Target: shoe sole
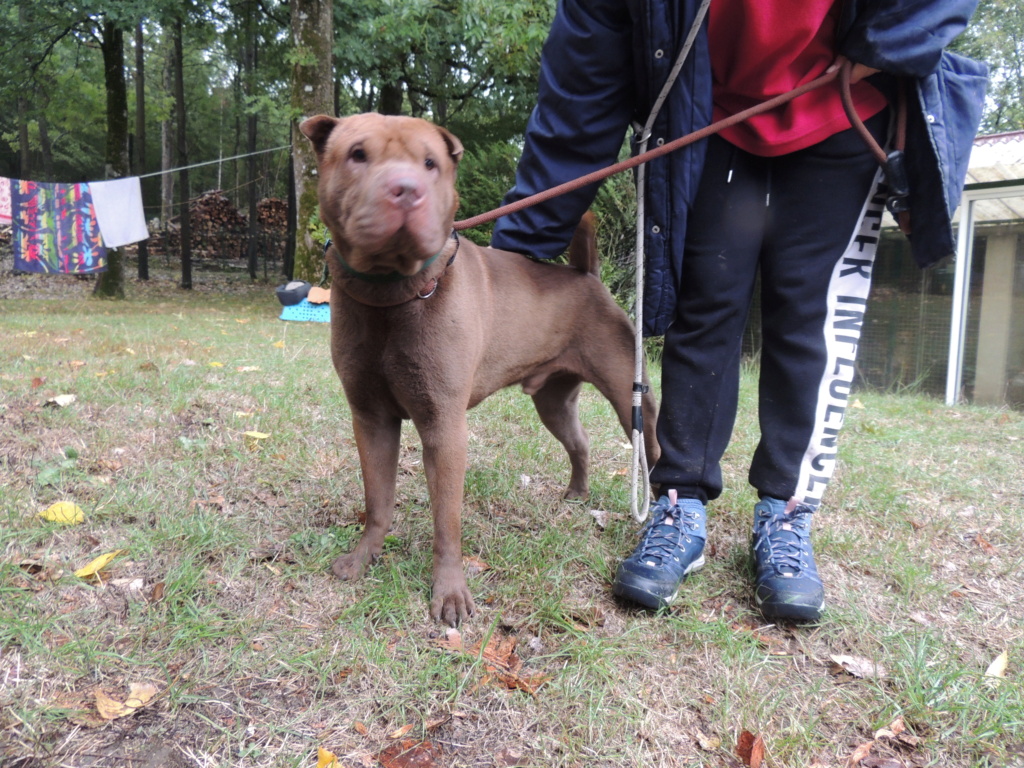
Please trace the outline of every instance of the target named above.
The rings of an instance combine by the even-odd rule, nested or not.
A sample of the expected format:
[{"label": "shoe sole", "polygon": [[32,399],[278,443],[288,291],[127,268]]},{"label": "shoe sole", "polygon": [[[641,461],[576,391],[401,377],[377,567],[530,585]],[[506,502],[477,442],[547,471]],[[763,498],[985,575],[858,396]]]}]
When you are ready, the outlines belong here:
[{"label": "shoe sole", "polygon": [[773,620],[782,620],[812,622],[820,620],[825,607],[824,599],[818,604],[782,603],[764,601],[755,594],[755,601],[759,610],[766,619]]},{"label": "shoe sole", "polygon": [[702,555],[685,570],[682,578],[671,594],[667,596],[663,595],[664,589],[664,583],[631,575],[631,582],[624,582],[618,573],[612,589],[614,595],[650,609],[655,610],[669,606],[678,596],[680,587],[689,574],[699,569],[705,565],[705,559]]}]

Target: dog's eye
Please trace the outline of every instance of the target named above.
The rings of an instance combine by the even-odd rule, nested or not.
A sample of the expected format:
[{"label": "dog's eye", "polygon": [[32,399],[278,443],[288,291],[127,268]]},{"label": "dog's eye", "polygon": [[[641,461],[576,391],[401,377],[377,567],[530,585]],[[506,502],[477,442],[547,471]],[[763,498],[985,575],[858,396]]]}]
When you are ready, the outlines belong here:
[{"label": "dog's eye", "polygon": [[355,147],[350,150],[349,157],[352,160],[356,162],[362,163],[367,161],[367,155],[365,151],[362,147]]},{"label": "dog's eye", "polygon": [[425,161],[425,166],[428,170],[432,169],[436,167],[436,163],[433,159],[428,157]]}]

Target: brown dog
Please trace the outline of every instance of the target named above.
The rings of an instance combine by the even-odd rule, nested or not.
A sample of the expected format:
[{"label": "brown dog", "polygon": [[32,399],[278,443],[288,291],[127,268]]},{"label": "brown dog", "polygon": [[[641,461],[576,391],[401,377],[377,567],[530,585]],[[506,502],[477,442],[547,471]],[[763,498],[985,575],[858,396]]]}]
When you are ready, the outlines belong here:
[{"label": "brown dog", "polygon": [[[321,115],[307,119],[299,128],[314,144],[318,160],[320,212],[334,243],[326,254],[332,277],[331,355],[350,405],[365,490],[366,526],[354,551],[337,559],[332,569],[340,579],[358,579],[378,556],[392,521],[402,419],[412,419],[421,438],[434,527],[431,616],[454,625],[475,611],[462,567],[460,518],[467,458],[467,410],[500,388],[517,383],[532,396],[541,420],[568,451],[572,474],[565,497],[582,497],[588,493],[588,439],[578,419],[577,402],[582,381],[590,382],[611,401],[625,430],[630,431],[633,370],[633,326],[598,277],[592,226],[581,225],[570,251],[571,266],[538,263],[521,255],[480,247],[453,234],[453,219],[459,201],[453,184],[463,147],[457,138],[442,128],[415,118],[363,114],[341,119]],[[656,459],[659,447],[651,435],[657,411],[652,396],[647,394],[643,404],[649,458]]]}]

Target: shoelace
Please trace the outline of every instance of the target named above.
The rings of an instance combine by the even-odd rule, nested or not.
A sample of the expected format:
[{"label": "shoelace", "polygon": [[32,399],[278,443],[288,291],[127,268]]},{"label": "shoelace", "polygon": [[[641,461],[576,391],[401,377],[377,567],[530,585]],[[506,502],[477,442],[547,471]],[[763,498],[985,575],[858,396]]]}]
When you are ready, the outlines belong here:
[{"label": "shoelace", "polygon": [[805,567],[806,544],[808,537],[807,526],[802,513],[789,515],[760,513],[759,533],[757,544],[758,550],[766,542],[768,550],[768,560],[777,572],[799,574]]},{"label": "shoelace", "polygon": [[685,534],[685,527],[697,531],[699,522],[697,513],[686,509],[677,504],[658,509],[656,505],[652,510],[656,512],[646,532],[641,546],[640,557],[645,559],[654,557],[663,560],[673,557],[681,539]]}]

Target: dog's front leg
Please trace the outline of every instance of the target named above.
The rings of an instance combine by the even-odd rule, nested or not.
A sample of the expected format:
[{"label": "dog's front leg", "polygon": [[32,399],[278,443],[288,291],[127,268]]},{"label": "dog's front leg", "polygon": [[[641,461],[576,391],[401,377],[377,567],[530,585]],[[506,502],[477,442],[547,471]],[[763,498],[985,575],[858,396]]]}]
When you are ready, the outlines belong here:
[{"label": "dog's front leg", "polygon": [[433,567],[433,578],[430,616],[454,627],[474,613],[475,605],[466,583],[462,561],[461,534],[461,514],[467,457],[467,427],[465,413],[462,409],[455,413],[450,412],[439,415],[428,423],[417,423],[423,445],[424,466],[428,485],[434,526]]},{"label": "dog's front leg", "polygon": [[336,559],[332,567],[333,573],[343,580],[362,578],[368,565],[381,556],[384,540],[393,520],[400,440],[401,420],[386,414],[353,414],[353,425],[363,479],[365,502],[366,521],[362,537],[353,551]]}]

